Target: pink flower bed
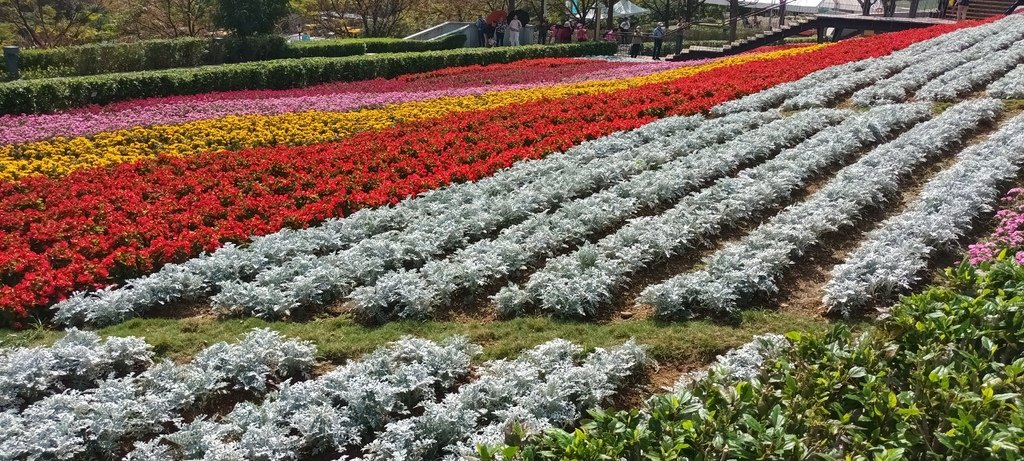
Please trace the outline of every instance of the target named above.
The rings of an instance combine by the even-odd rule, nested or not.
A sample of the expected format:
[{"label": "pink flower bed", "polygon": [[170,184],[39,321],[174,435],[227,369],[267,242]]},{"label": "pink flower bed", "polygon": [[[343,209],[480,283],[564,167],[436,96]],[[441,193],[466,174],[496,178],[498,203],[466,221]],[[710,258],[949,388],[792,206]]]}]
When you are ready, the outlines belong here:
[{"label": "pink flower bed", "polygon": [[682,63],[654,61],[648,63],[620,62],[591,59],[542,59],[540,64],[525,62],[482,67],[473,66],[405,76],[394,79],[321,85],[304,89],[230,92],[131,101],[55,114],[1,116],[0,145],[23,143],[59,136],[82,136],[145,125],[177,124],[232,115],[268,115],[311,110],[326,111],[347,111],[360,108],[454,96],[463,96],[490,92],[531,88],[555,84],[642,76],[680,66],[701,64],[708,61],[690,61]]},{"label": "pink flower bed", "polygon": [[1003,208],[996,213],[997,226],[993,234],[979,242],[971,245],[968,251],[969,260],[973,264],[977,264],[995,259],[998,254],[1005,250],[1012,254],[1017,264],[1024,264],[1024,188],[1014,188],[1008,192],[1003,199]]}]

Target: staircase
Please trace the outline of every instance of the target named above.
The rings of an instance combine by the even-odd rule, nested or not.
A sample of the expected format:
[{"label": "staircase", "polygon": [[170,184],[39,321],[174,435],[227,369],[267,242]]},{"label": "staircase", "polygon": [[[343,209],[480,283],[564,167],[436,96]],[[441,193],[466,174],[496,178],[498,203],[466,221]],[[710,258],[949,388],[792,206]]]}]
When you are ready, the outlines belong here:
[{"label": "staircase", "polygon": [[787,37],[793,36],[811,28],[816,18],[812,16],[787,17],[784,25],[749,37],[732,42],[720,47],[693,46],[685,49],[674,57],[673,60],[686,60],[712,58],[741,53],[778,42]]},{"label": "staircase", "polygon": [[[927,27],[939,24],[947,24],[953,22],[946,19],[925,17],[894,17],[868,16],[847,13],[841,14],[824,13],[811,16],[796,17],[787,20],[785,25],[757,35],[729,43],[722,47],[692,47],[674,56],[672,60],[684,60],[714,58],[745,52],[763,46],[778,42],[787,37],[795,35],[807,30],[816,30],[820,41],[824,39],[826,32],[836,39],[859,34],[864,31],[872,31],[878,33],[899,31],[909,29]],[[984,1],[998,1],[1003,2],[1016,0],[972,0],[971,9],[975,8],[973,2]]]},{"label": "staircase", "polygon": [[[971,0],[967,13],[967,19],[984,19],[993,16],[1005,14],[1009,7],[1016,2],[1013,0]],[[950,19],[955,19],[956,15],[956,7],[950,7],[946,13],[946,17]]]}]

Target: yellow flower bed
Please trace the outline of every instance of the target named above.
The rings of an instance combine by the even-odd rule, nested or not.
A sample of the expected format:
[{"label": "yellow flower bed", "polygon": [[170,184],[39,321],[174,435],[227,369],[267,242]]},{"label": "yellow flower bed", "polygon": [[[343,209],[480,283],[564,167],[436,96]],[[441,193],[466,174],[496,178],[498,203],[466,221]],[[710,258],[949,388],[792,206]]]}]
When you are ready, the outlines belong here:
[{"label": "yellow flower bed", "polygon": [[706,64],[680,68],[635,78],[585,82],[519,90],[499,91],[477,95],[434,99],[345,112],[324,112],[316,111],[270,115],[230,116],[175,125],[158,125],[106,132],[89,136],[65,138],[61,137],[0,148],[0,180],[15,180],[35,173],[58,178],[80,168],[106,166],[154,157],[159,154],[183,155],[222,150],[236,150],[253,147],[285,145],[289,146],[306,145],[337,141],[359,132],[386,128],[401,122],[443,116],[462,111],[490,109],[516,103],[616,91],[641,85],[665,82],[751,61],[767,60],[814,51],[828,45],[817,45],[805,47],[725,58]]}]

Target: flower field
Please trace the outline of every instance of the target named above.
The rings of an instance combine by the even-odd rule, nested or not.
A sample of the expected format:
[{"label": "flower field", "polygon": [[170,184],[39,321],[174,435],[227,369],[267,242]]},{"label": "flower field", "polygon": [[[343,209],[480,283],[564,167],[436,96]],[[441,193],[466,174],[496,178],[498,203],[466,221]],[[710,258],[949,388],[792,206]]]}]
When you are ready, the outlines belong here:
[{"label": "flower field", "polygon": [[[529,440],[552,428],[569,429],[597,405],[632,405],[667,377],[651,360],[666,361],[665,344],[633,334],[609,335],[596,348],[562,339],[498,348],[487,328],[512,321],[528,330],[553,317],[565,329],[657,322],[653,328],[699,320],[743,322],[774,309],[818,319],[864,318],[920,288],[942,262],[968,259],[959,271],[1024,259],[1024,200],[1014,184],[1024,168],[1024,15],[966,21],[817,45],[771,48],[714,60],[633,62],[611,58],[543,58],[285,90],[234,91],[132,100],[45,114],[4,115],[0,145],[0,322],[16,331],[35,321],[45,337],[0,352],[0,459],[350,459],[544,459],[592,439],[536,439],[547,451],[530,455]],[[759,377],[773,362],[821,345],[775,335],[724,355],[715,371],[685,375],[673,392],[714,398],[710,388]],[[369,354],[344,363],[301,336],[308,321],[354,323],[362,331],[412,332],[423,337],[443,322],[480,325],[470,336],[436,341],[410,337],[353,349]],[[170,325],[182,332],[231,331],[232,325],[262,326],[225,342],[184,345],[138,338]],[[817,449],[804,439],[779,452],[794,456],[847,454],[842,446]],[[715,418],[661,414],[644,421]],[[912,396],[894,393],[890,405],[911,405]],[[357,341],[323,332],[321,342]],[[828,344],[856,341],[836,332]],[[859,439],[850,445],[871,451],[879,448]],[[733,439],[754,458],[768,456]],[[176,346],[194,353],[167,359]],[[742,398],[773,400],[752,390]],[[988,221],[1001,196],[1004,209]],[[501,456],[487,450],[506,444]]]},{"label": "flower field", "polygon": [[575,83],[397,104],[348,112],[304,112],[275,115],[230,116],[175,125],[157,125],[104,132],[88,137],[61,137],[9,145],[0,152],[7,181],[0,183],[0,227],[2,231],[3,311],[22,317],[34,308],[49,305],[76,290],[98,288],[150,273],[169,263],[179,263],[229,242],[240,242],[287,227],[300,228],[331,218],[346,216],[362,208],[394,203],[407,196],[455,182],[481,178],[518,160],[537,157],[621,130],[633,129],[659,117],[704,112],[716,104],[797,78],[829,66],[876,56],[943,33],[953,26],[911,32],[868,46],[839,45],[800,48],[731,58],[701,65],[679,67],[642,77]]}]

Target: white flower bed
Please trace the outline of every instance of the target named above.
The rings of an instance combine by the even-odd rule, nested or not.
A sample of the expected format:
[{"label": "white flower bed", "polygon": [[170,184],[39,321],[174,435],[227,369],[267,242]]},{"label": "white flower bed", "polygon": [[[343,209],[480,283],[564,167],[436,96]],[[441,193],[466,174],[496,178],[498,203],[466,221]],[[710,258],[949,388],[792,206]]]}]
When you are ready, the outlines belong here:
[{"label": "white flower bed", "polygon": [[902,53],[888,56],[860,61],[864,66],[861,70],[847,73],[813,86],[785,100],[782,105],[783,110],[794,110],[815,107],[827,107],[836,102],[839,98],[865,86],[892,75],[920,60],[922,56],[910,56]]},{"label": "white flower bed", "polygon": [[179,365],[166,360],[139,374],[98,380],[92,388],[71,390],[49,396],[29,405],[21,411],[8,410],[0,413],[0,459],[101,459],[120,451],[125,442],[151,436],[166,430],[166,425],[179,423],[183,412],[218,394],[229,390],[263,392],[267,381],[306,375],[313,365],[315,350],[309,343],[283,340],[277,333],[267,330],[253,330],[235,345],[220,343],[203,350],[191,364]]},{"label": "white flower bed", "polygon": [[[614,393],[647,364],[645,349],[632,342],[583,357],[581,347],[557,339],[525,352],[514,361],[498,360],[483,364],[470,383],[461,384],[471,375],[471,361],[482,349],[459,336],[440,343],[407,337],[316,378],[306,380],[314,364],[315,347],[306,342],[287,340],[271,330],[253,330],[236,344],[219,343],[203,350],[188,364],[163,361],[139,373],[114,374],[74,389],[65,389],[56,394],[49,384],[39,400],[0,411],[0,459],[115,459],[131,448],[127,460],[246,459],[298,459],[363,451],[369,459],[387,459],[407,451],[411,459],[469,455],[479,442],[493,443],[513,425],[534,433],[549,427],[567,425]],[[81,360],[95,359],[95,370],[108,369],[104,353],[121,349],[125,340],[111,339],[102,344],[94,335],[74,331],[68,340],[51,348],[30,349],[40,354],[56,356],[78,349]],[[148,345],[128,347],[142,367],[151,362]],[[218,408],[231,401],[239,401],[229,413],[218,417]],[[49,367],[55,370],[85,370],[84,364]]]},{"label": "white flower bed", "polygon": [[831,110],[815,110],[801,113],[769,124],[740,136],[727,143],[710,147],[668,163],[659,169],[645,172],[597,194],[566,203],[552,213],[539,215],[504,230],[494,239],[481,240],[445,259],[431,261],[418,270],[392,272],[381,277],[375,285],[356,289],[352,294],[357,313],[363,317],[383,321],[396,317],[426,317],[438,306],[450,303],[454,294],[476,293],[492,285],[497,281],[533,264],[541,258],[565,246],[580,244],[587,236],[611,229],[643,210],[672,203],[697,188],[747,163],[759,161],[800,142],[824,128],[838,123],[848,116],[850,112]]},{"label": "white flower bed", "polygon": [[979,125],[995,119],[1001,109],[1001,104],[991,99],[968,101],[954,106],[935,119],[910,129],[894,141],[877,148],[856,163],[843,169],[826,186],[803,202],[789,207],[736,243],[730,245],[707,258],[702,270],[681,275],[646,288],[641,295],[641,301],[653,305],[657,316],[665,318],[688,318],[699,314],[721,315],[733,312],[740,301],[758,294],[775,293],[775,281],[796,258],[826,235],[852,223],[868,208],[882,203],[899,190],[899,181],[925,162],[958,145]]},{"label": "white flower bed", "polygon": [[853,100],[860,105],[870,107],[885,103],[904,102],[912,92],[936,76],[954,68],[967,60],[959,58],[960,52],[973,46],[980,49],[991,46],[988,42],[993,35],[1002,33],[1003,49],[1017,39],[1015,35],[1003,31],[1014,18],[977,27],[957,30],[929,40],[919,42],[881,58],[859,61],[831,67],[812,73],[796,81],[782,84],[736,100],[722,103],[710,109],[713,115],[722,115],[747,111],[764,111],[783,104],[785,108],[824,107],[839,97],[864,85],[875,82],[872,86],[861,90],[854,94]]},{"label": "white flower bed", "polygon": [[606,350],[598,349],[577,365],[582,349],[564,340],[554,340],[525,353],[514,361],[499,360],[488,363],[480,370],[478,379],[439,401],[425,403],[423,415],[390,423],[381,434],[365,448],[365,459],[369,461],[402,459],[407,461],[444,459],[454,461],[473,453],[477,445],[482,443],[495,444],[503,441],[506,433],[514,426],[522,427],[527,434],[536,434],[550,427],[561,427],[579,420],[584,411],[597,405],[616,392],[625,381],[643,367],[647,359],[644,349],[631,341],[622,346]]},{"label": "white flower bed", "polygon": [[217,458],[228,456],[235,459],[295,459],[323,453],[344,452],[348,447],[361,447],[392,418],[408,418],[415,408],[443,393],[468,376],[472,357],[480,352],[480,347],[468,343],[465,338],[457,337],[440,344],[416,338],[406,338],[383,347],[364,357],[317,378],[293,384],[284,383],[278,392],[267,397],[262,403],[242,402],[220,423],[206,420],[183,426],[180,430],[138,445],[128,458],[139,460]]},{"label": "white flower bed", "polygon": [[738,99],[721,103],[713,107],[710,111],[712,115],[719,116],[744,112],[761,112],[777,107],[784,101],[805,91],[850,73],[854,73],[863,69],[864,65],[860,60],[848,63],[829,67],[812,73],[796,81],[784,83]]},{"label": "white flower bed", "polygon": [[923,86],[944,74],[965,65],[975,65],[978,60],[995,51],[1007,48],[1020,38],[1021,32],[1015,28],[1007,31],[1007,26],[1013,23],[1001,21],[973,28],[963,29],[941,36],[944,44],[916,58],[916,63],[893,76],[882,80],[853,94],[852,100],[855,105],[862,107],[870,107],[880,104],[904,102]]},{"label": "white flower bed", "polygon": [[0,349],[0,410],[14,409],[31,402],[67,389],[84,389],[95,386],[100,379],[122,377],[143,370],[152,364],[153,350],[143,339],[132,337],[122,338],[112,337],[103,342],[95,333],[71,329],[51,347],[39,347]]},{"label": "white flower bed", "polygon": [[[554,206],[581,194],[577,192],[616,183],[677,158],[688,156],[695,150],[730,139],[751,128],[781,116],[775,113],[745,114],[709,121],[694,130],[679,129],[680,137],[665,136],[652,143],[633,149],[625,149],[594,165],[563,173],[557,180],[538,188],[526,188],[471,209],[456,210],[438,220],[422,220],[401,233],[387,233],[361,242],[348,250],[319,258],[304,258],[260,274],[253,282],[224,284],[222,292],[212,298],[215,310],[227,314],[251,314],[264,317],[277,317],[296,309],[304,309],[342,298],[361,285],[374,283],[376,279],[388,271],[406,265],[415,265],[464,246],[475,237],[515,222],[510,217],[523,218],[544,208]],[[689,123],[687,119],[668,119],[660,124]]]},{"label": "white flower bed", "polygon": [[847,316],[874,302],[887,301],[900,290],[909,288],[921,271],[927,267],[929,255],[936,249],[953,242],[970,229],[972,222],[996,201],[1002,184],[1016,176],[1024,159],[1024,114],[1011,120],[985,142],[967,149],[960,153],[956,164],[932,178],[904,212],[885,221],[841,264],[833,269],[831,279],[825,287],[824,302],[831,312]]},{"label": "white flower bed", "polygon": [[766,361],[778,356],[791,345],[785,337],[775,334],[765,334],[756,336],[748,343],[730,350],[725,354],[717,357],[714,363],[705,369],[683,374],[676,382],[673,387],[674,392],[680,392],[690,387],[692,383],[705,379],[710,374],[729,382],[748,381],[757,377],[761,372]]},{"label": "white flower bed", "polygon": [[[982,88],[1005,75],[1024,61],[1024,41],[1018,41],[1007,49],[1001,51],[988,53],[978,63],[968,63],[950,71],[922,87],[915,97],[921,100],[933,100],[952,101],[964,96],[977,89]],[[1024,38],[1024,18],[1019,29],[1021,29],[1020,38]]]},{"label": "white flower bed", "polygon": [[865,147],[876,144],[930,116],[930,105],[912,104],[877,108],[847,120],[835,127],[827,128],[803,143],[782,153],[758,166],[743,171],[735,176],[720,180],[705,190],[688,196],[673,208],[657,216],[637,219],[593,245],[586,245],[575,252],[549,260],[545,267],[533,274],[523,288],[507,287],[495,297],[501,311],[520,312],[528,305],[534,305],[560,316],[575,317],[590,317],[612,300],[618,288],[628,282],[631,274],[697,243],[699,239],[716,235],[724,228],[753,217],[783,200],[829,168],[846,160]]},{"label": "white flower bed", "polygon": [[988,86],[987,91],[988,95],[992,97],[1004,99],[1019,99],[1024,98],[1024,64],[1019,64],[1016,68]]}]

